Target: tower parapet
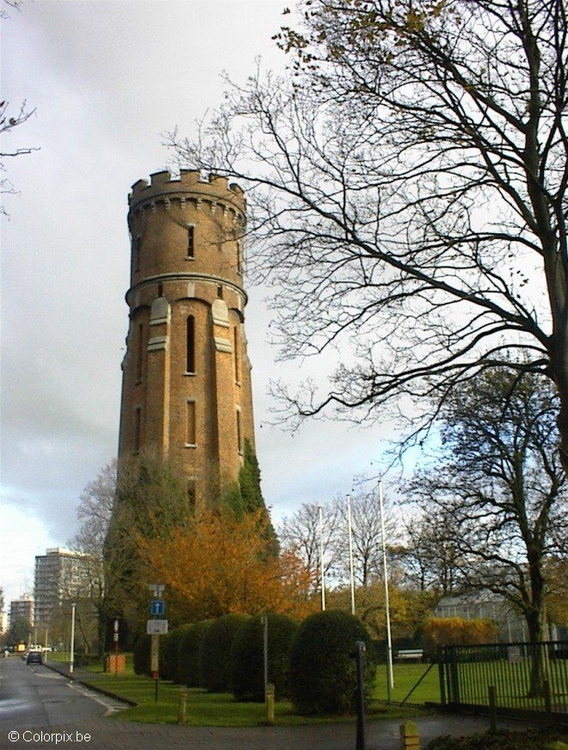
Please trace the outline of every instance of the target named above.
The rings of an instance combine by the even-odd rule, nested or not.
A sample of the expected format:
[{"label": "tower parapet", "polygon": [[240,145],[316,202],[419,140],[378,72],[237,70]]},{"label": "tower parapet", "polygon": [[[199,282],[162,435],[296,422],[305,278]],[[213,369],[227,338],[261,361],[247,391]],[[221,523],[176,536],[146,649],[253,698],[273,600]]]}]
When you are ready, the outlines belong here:
[{"label": "tower parapet", "polygon": [[172,179],[171,173],[167,170],[154,173],[150,176],[150,183],[143,179],[137,181],[132,187],[132,191],[129,196],[130,216],[138,211],[153,210],[158,203],[162,203],[168,208],[168,201],[179,200],[183,204],[184,200],[205,201],[212,206],[222,204],[223,210],[233,212],[235,220],[244,225],[246,210],[246,201],[243,190],[235,183],[230,183],[226,177],[211,174],[208,179],[204,179],[199,170],[181,170],[179,179]]}]

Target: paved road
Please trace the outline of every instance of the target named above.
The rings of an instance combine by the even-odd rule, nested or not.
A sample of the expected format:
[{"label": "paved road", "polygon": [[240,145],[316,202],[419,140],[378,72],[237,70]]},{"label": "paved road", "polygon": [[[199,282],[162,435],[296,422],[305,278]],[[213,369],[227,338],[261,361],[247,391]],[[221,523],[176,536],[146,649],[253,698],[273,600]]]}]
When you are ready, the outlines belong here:
[{"label": "paved road", "polygon": [[[0,659],[0,750],[27,748],[31,750],[53,750],[58,747],[95,750],[203,750],[355,750],[355,724],[339,724],[293,727],[209,728],[123,722],[115,711],[119,704],[103,696],[94,697],[77,683],[71,684],[67,678],[44,667],[27,665],[20,658]],[[462,735],[485,731],[489,727],[487,718],[435,716],[417,718],[423,748],[431,738],[444,734]],[[376,721],[367,723],[367,750],[399,750],[399,721]],[[514,722],[508,722],[509,726],[524,728]]]},{"label": "paved road", "polygon": [[[68,722],[79,723],[103,716],[112,711],[114,702],[78,684],[72,683],[63,676],[41,665],[27,665],[20,657],[0,658],[0,729],[3,733],[12,729],[28,728],[36,726],[50,727]],[[0,747],[4,746],[0,737]]]}]

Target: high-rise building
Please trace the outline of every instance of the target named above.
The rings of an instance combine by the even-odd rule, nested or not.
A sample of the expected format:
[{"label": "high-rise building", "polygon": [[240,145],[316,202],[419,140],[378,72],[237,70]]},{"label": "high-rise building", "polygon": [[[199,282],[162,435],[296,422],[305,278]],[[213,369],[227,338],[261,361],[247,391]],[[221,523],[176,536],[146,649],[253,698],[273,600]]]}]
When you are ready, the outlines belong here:
[{"label": "high-rise building", "polygon": [[199,171],[182,170],[178,180],[165,171],[152,174],[150,183],[142,179],[134,184],[129,199],[128,224],[132,241],[130,287],[126,295],[129,312],[129,327],[124,358],[119,447],[119,461],[145,452],[173,466],[185,478],[190,499],[198,503],[214,502],[225,487],[237,480],[247,439],[254,449],[254,435],[250,369],[244,327],[244,311],[248,299],[243,287],[243,240],[246,205],[242,190],[222,176],[202,179]]},{"label": "high-rise building", "polygon": [[12,600],[10,603],[10,624],[14,623],[18,620],[24,620],[32,627],[34,623],[34,599],[31,597],[24,597],[18,600]]},{"label": "high-rise building", "polygon": [[34,600],[35,598],[34,625],[49,625],[51,616],[56,609],[65,602],[71,602],[75,597],[88,595],[89,573],[88,555],[59,548],[46,549],[45,555],[39,555],[35,557]]}]

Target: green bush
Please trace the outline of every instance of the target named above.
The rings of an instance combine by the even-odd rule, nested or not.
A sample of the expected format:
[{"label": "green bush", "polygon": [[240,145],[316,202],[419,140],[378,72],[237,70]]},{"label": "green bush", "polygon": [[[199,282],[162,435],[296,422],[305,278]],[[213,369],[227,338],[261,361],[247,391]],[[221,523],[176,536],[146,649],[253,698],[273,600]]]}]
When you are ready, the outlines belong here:
[{"label": "green bush", "polygon": [[207,630],[214,621],[212,620],[204,620],[190,625],[188,629],[184,632],[179,645],[179,682],[189,687],[202,687],[203,683],[201,678],[200,669],[200,650],[202,641]]},{"label": "green bush", "polygon": [[150,672],[151,660],[151,636],[147,634],[143,634],[138,639],[135,644],[133,651],[133,667],[135,674],[140,675],[151,676]]},{"label": "green bush", "polygon": [[312,614],[300,625],[291,645],[290,660],[290,676],[292,701],[297,712],[304,715],[317,714],[343,714],[355,709],[356,675],[356,661],[354,657],[357,641],[363,641],[366,646],[365,686],[367,697],[371,694],[376,668],[374,653],[369,635],[360,620],[345,611],[329,610]]},{"label": "green bush", "polygon": [[221,617],[214,621],[207,630],[202,640],[200,652],[200,670],[202,686],[210,692],[227,692],[231,690],[231,678],[232,674],[231,657],[231,650],[234,638],[238,629],[248,618],[245,615],[229,614]]},{"label": "green bush", "polygon": [[[232,650],[232,688],[235,699],[241,701],[264,701],[264,627],[262,619],[259,615],[242,624],[236,634]],[[276,700],[290,696],[289,675],[289,656],[290,644],[298,626],[292,619],[284,615],[270,614],[268,618],[268,681],[274,685]]]},{"label": "green bush", "polygon": [[164,636],[160,635],[159,638],[159,678],[162,680],[170,680],[172,679],[169,659],[168,656],[169,645],[171,632]]},{"label": "green bush", "polygon": [[160,654],[160,677],[165,680],[169,680],[180,685],[181,679],[180,679],[179,656],[180,647],[184,634],[193,626],[190,624],[186,624],[178,627],[169,632],[167,636],[164,640],[164,646]]}]

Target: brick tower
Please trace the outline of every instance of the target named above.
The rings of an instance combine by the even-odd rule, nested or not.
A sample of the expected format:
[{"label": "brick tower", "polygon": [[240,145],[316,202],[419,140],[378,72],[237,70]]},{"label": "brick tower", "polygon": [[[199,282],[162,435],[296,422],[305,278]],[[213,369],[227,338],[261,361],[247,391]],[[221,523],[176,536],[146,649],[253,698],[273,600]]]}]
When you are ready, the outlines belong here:
[{"label": "brick tower", "polygon": [[254,432],[250,370],[244,330],[244,310],[248,298],[243,288],[243,238],[246,204],[242,190],[222,177],[212,176],[204,182],[197,171],[182,170],[180,178],[173,181],[168,171],[152,174],[150,185],[145,179],[134,183],[129,199],[128,223],[132,242],[130,287],[126,295],[130,319],[124,360],[119,443],[119,460],[145,452],[172,465],[187,482],[189,498],[197,503],[215,503],[224,489],[237,479],[243,460],[244,442],[248,439],[254,449]]}]

